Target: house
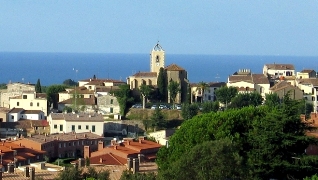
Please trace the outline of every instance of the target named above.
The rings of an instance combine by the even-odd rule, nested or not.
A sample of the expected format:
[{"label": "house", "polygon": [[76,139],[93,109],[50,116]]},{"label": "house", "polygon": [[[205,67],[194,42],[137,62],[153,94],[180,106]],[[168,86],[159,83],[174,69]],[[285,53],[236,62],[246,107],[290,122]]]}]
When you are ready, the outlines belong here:
[{"label": "house", "polygon": [[117,142],[113,139],[110,146],[105,148],[103,142],[98,142],[98,150],[93,153],[90,146],[84,146],[84,158],[88,157],[90,159],[90,163],[96,165],[100,164],[101,165],[123,165],[127,163],[127,158],[141,158],[145,161],[154,161],[156,157],[156,154],[161,146],[160,144],[151,141],[147,141],[145,137],[140,137],[137,141],[131,138],[127,138],[122,142]]},{"label": "house", "polygon": [[[301,115],[301,117],[302,121],[306,123],[311,127],[318,128],[318,114],[316,112],[312,112],[310,115],[309,119],[305,119],[305,115]],[[318,155],[318,146],[316,144],[312,144],[308,146],[305,151],[307,155]],[[318,138],[318,131],[315,129],[308,132],[305,134],[308,136],[312,136],[310,137]]]},{"label": "house", "polygon": [[10,110],[10,108],[2,107],[0,107],[0,122],[7,122],[8,120],[8,113]]},{"label": "house", "polygon": [[116,97],[112,94],[105,94],[107,95],[98,96],[97,99],[97,105],[99,112],[102,112],[102,114],[119,114],[120,112],[120,107]]},{"label": "house", "polygon": [[65,158],[70,157],[74,158],[79,157],[83,157],[83,150],[84,146],[89,146],[93,150],[97,150],[98,142],[104,141],[104,137],[91,133],[87,132],[83,133],[77,133],[74,132],[70,133],[61,133],[43,134],[39,134],[33,135],[29,137],[22,137],[12,142],[16,144],[20,144],[23,146],[39,151],[46,151],[45,155],[50,158]]},{"label": "house", "polygon": [[50,133],[50,130],[48,122],[45,120],[20,120],[16,122],[5,122],[1,124],[0,133],[0,135],[2,138],[13,137],[28,136],[27,135],[37,134]]},{"label": "house", "polygon": [[265,75],[261,74],[252,74],[250,70],[248,69],[240,69],[239,71],[228,77],[227,87],[235,87],[237,88],[239,93],[243,93],[256,92],[260,93],[260,94],[265,100],[265,95],[269,93],[270,84],[269,81]]},{"label": "house", "polygon": [[302,90],[296,86],[291,85],[291,83],[286,81],[279,81],[279,82],[274,85],[274,86],[270,88],[270,92],[272,93],[276,93],[280,98],[283,98],[288,92],[291,99],[298,100],[303,99],[303,96],[304,94]]},{"label": "house", "polygon": [[29,165],[30,163],[39,162],[44,160],[44,159],[43,155],[47,152],[41,150],[37,150],[30,147],[31,148],[26,147],[19,143],[15,143],[14,141],[6,140],[1,140],[0,144],[0,148],[1,164],[4,169],[7,170],[8,164],[13,163],[15,167],[23,166],[25,165]]},{"label": "house", "polygon": [[314,112],[317,112],[318,110],[318,78],[309,78],[307,79],[298,79],[297,84],[299,88],[303,91],[306,102],[311,103],[312,103],[314,108]]},{"label": "house", "polygon": [[32,120],[38,120],[45,119],[45,113],[43,111],[39,110],[26,110],[22,108],[13,108],[8,112],[7,113],[7,117],[8,117],[6,122],[14,122],[25,119]]},{"label": "house", "polygon": [[112,87],[117,86],[117,87],[121,85],[126,84],[126,83],[120,80],[108,79],[99,79],[95,77],[93,77],[93,78],[81,80],[79,82],[79,86],[82,87],[82,86],[85,87],[90,90],[95,90],[100,87]]},{"label": "house", "polygon": [[51,113],[48,117],[48,121],[50,125],[50,132],[53,133],[67,133],[74,132],[79,133],[90,132],[97,135],[102,136],[103,136],[104,132],[104,119],[102,115],[101,114],[93,113]]},{"label": "house", "polygon": [[35,85],[33,84],[28,83],[28,84],[18,82],[16,83],[8,83],[7,85],[7,89],[3,91],[1,91],[0,106],[3,107],[10,108],[10,98],[18,96],[21,96],[23,92],[35,92]]},{"label": "house", "polygon": [[69,107],[74,108],[81,111],[90,112],[95,112],[97,108],[96,103],[96,99],[95,97],[91,97],[89,98],[74,98],[69,99],[59,102],[58,103],[58,111],[62,112],[63,110],[64,112],[65,107]]},{"label": "house", "polygon": [[46,94],[42,93],[30,92],[22,92],[21,96],[11,97],[9,101],[10,105],[9,107],[12,108],[22,108],[28,110],[36,110],[43,111],[45,116],[47,116],[47,101]]},{"label": "house", "polygon": [[167,146],[168,147],[169,138],[174,134],[176,130],[174,129],[165,129],[167,130],[162,130],[154,132],[149,133],[149,136],[155,138],[156,141],[160,144],[164,146]]},{"label": "house", "polygon": [[273,63],[275,64],[265,64],[263,68],[263,74],[267,77],[268,77],[271,83],[271,87],[275,82],[283,79],[289,82],[293,85],[295,85],[296,74],[295,71],[294,65],[290,64],[279,64]]},{"label": "house", "polygon": [[192,83],[190,84],[191,92],[191,103],[196,102],[212,102],[216,101],[216,96],[215,91],[219,88],[223,86],[226,86],[226,83],[224,82],[209,82],[211,83],[207,83],[207,87],[205,89],[203,93],[202,92],[201,88],[199,87],[199,83]]},{"label": "house", "polygon": [[305,69],[300,72],[297,72],[297,79],[304,79],[313,78],[317,78],[317,75],[316,71],[315,71],[311,69]]},{"label": "house", "polygon": [[[168,84],[171,80],[179,83],[180,85],[181,91],[176,97],[176,103],[180,103],[185,101],[186,99],[187,90],[189,81],[188,82],[187,75],[187,71],[181,67],[175,64],[172,64],[166,67],[165,66],[165,52],[162,47],[158,42],[151,51],[150,54],[150,72],[138,72],[133,75],[128,77],[127,80],[127,84],[129,85],[135,96],[139,96],[139,90],[138,92],[139,87],[143,84],[148,85],[157,86],[157,79],[161,68],[163,68],[164,69],[167,76],[167,82]],[[170,98],[168,96],[168,102],[170,102]]]}]

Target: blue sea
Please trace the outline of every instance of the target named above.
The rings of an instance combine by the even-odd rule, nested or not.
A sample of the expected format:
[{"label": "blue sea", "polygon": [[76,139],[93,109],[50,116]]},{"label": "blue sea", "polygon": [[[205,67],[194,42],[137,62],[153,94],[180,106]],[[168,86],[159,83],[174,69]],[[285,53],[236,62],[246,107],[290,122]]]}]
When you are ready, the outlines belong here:
[{"label": "blue sea", "polygon": [[[150,58],[149,54],[100,54],[78,53],[27,53],[5,52],[0,52],[0,83],[18,82],[31,83],[36,83],[37,79],[40,79],[42,85],[60,84],[67,79],[72,79],[76,81],[93,77],[95,74],[97,78],[106,78],[126,81],[127,77],[139,71],[150,71]],[[311,69],[318,70],[318,57],[301,57],[297,56],[293,57],[285,56],[246,56],[212,55],[200,55],[170,54],[165,54],[165,66],[174,63],[180,66],[188,71],[188,79],[193,83],[202,81],[207,82],[227,81],[228,76],[241,69],[250,69],[254,73],[262,73],[263,64],[276,63],[283,63],[294,64],[297,72],[303,69]]]}]

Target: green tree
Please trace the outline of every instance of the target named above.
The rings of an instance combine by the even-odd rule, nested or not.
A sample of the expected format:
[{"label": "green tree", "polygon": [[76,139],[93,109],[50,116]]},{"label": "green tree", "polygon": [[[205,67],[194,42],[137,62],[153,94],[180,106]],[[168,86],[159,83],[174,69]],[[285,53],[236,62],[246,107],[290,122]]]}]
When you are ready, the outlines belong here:
[{"label": "green tree", "polygon": [[63,85],[71,87],[72,86],[78,86],[78,83],[71,79],[67,79],[63,81]]},{"label": "green tree", "polygon": [[61,92],[65,91],[66,86],[64,85],[50,85],[52,86],[48,86],[46,90],[46,94],[48,102],[48,107],[52,106],[53,104],[53,108],[57,108],[58,98],[58,93]]},{"label": "green tree", "polygon": [[7,89],[7,85],[4,83],[0,83],[0,89]]},{"label": "green tree", "polygon": [[37,83],[35,87],[36,94],[37,93],[42,93],[40,80],[39,78],[37,81]]},{"label": "green tree", "polygon": [[72,167],[68,167],[63,171],[61,171],[56,179],[57,180],[67,180],[82,179],[82,170],[77,168]]},{"label": "green tree", "polygon": [[128,108],[131,103],[133,103],[134,99],[133,99],[129,85],[125,85],[120,85],[118,90],[113,91],[112,93],[114,93],[115,97],[116,97],[120,107],[120,112],[121,116],[125,116],[127,112]]},{"label": "green tree", "polygon": [[157,80],[158,94],[159,98],[157,98],[161,101],[165,102],[167,99],[167,77],[166,72],[164,68],[160,68]]},{"label": "green tree", "polygon": [[199,108],[197,104],[196,103],[194,104],[190,104],[184,103],[182,106],[181,114],[184,120],[186,120],[190,119],[196,115],[198,114]]},{"label": "green tree", "polygon": [[172,100],[173,108],[174,106],[176,97],[181,90],[180,88],[180,84],[179,83],[172,80],[171,80],[168,86],[168,89],[171,102]]},{"label": "green tree", "polygon": [[153,86],[149,85],[142,84],[139,88],[139,90],[143,100],[143,109],[145,109],[146,100],[151,94],[154,90]]},{"label": "green tree", "polygon": [[157,178],[156,174],[151,172],[152,173],[137,173],[133,174],[131,171],[125,170],[124,172],[123,170],[122,176],[121,174],[120,180],[156,180]]},{"label": "green tree", "polygon": [[265,96],[265,100],[264,105],[268,105],[266,106],[271,107],[275,108],[278,107],[281,103],[281,99],[279,97],[276,93],[272,93],[270,94],[266,94]]},{"label": "green tree", "polygon": [[196,91],[199,91],[199,95],[200,93],[202,98],[201,99],[201,103],[205,102],[204,101],[204,93],[207,88],[208,88],[208,84],[202,81],[200,82],[199,83],[197,88]]},{"label": "green tree", "polygon": [[191,102],[191,98],[192,94],[191,91],[191,87],[189,83],[188,85],[187,92],[186,103],[190,104]]},{"label": "green tree", "polygon": [[229,102],[231,102],[232,98],[234,98],[237,94],[238,92],[236,88],[234,87],[230,87],[224,86],[220,88],[215,91],[216,96],[217,100],[224,104],[225,104],[226,108],[227,108]]},{"label": "green tree", "polygon": [[165,128],[167,123],[163,114],[160,108],[156,108],[150,118],[152,127],[154,131]]},{"label": "green tree", "polygon": [[241,93],[237,94],[234,98],[233,97],[230,105],[231,108],[240,108],[248,106],[258,106],[262,104],[263,100],[262,96],[257,92],[254,92],[250,93]]},{"label": "green tree", "polygon": [[202,113],[204,113],[217,112],[219,109],[219,102],[217,101],[213,102],[204,102],[202,105]]},{"label": "green tree", "polygon": [[318,175],[317,174],[313,175],[314,176],[304,178],[304,180],[318,180]]},{"label": "green tree", "polygon": [[190,149],[181,157],[176,161],[172,163],[171,168],[165,169],[160,171],[159,175],[160,179],[172,179],[176,180],[193,179],[207,180],[214,179],[246,179],[247,169],[244,165],[243,158],[239,153],[240,147],[234,143],[229,139],[220,139],[222,140],[208,141],[204,142],[197,145]]}]

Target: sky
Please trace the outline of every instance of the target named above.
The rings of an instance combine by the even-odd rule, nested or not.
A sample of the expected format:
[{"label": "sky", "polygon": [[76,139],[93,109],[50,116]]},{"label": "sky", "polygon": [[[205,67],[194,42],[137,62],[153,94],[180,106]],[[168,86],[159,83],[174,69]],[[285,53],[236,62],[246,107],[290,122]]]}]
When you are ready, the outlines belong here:
[{"label": "sky", "polygon": [[198,54],[221,55],[253,55],[298,56],[318,56],[318,40],[317,36],[318,28],[318,1],[272,0],[199,0],[192,1],[170,0],[151,1],[123,0],[108,1],[104,0],[32,0],[12,0],[8,1],[2,0],[0,4],[0,52],[64,52],[87,53],[149,53],[156,43],[160,43],[167,54]]}]

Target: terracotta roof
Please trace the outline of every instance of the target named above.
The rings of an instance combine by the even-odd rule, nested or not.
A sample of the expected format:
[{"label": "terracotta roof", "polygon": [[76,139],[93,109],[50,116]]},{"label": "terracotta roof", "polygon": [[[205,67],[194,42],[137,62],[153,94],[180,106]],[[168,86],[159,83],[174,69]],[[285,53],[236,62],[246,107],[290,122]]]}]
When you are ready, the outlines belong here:
[{"label": "terracotta roof", "polygon": [[75,91],[74,89],[70,90],[70,92],[68,93],[72,94],[70,93],[85,94],[94,94],[94,91],[92,90],[87,89],[85,86],[80,86],[82,87],[76,87]]},{"label": "terracotta roof", "polygon": [[181,71],[185,70],[181,67],[175,64],[172,64],[164,68],[168,71]]},{"label": "terracotta roof", "polygon": [[267,77],[263,74],[252,74],[253,82],[256,84],[269,84],[269,81]]},{"label": "terracotta roof", "polygon": [[94,121],[99,122],[103,122],[104,120],[103,116],[100,114],[96,113],[92,114],[84,113],[79,113],[75,114],[71,113],[52,113],[49,115],[52,119],[53,120],[57,120],[74,121],[87,121],[91,122]]},{"label": "terracotta roof", "polygon": [[133,75],[135,77],[157,77],[157,73],[155,72],[139,72]]},{"label": "terracotta roof", "polygon": [[38,114],[42,112],[41,110],[25,110],[24,109],[23,114]]},{"label": "terracotta roof", "polygon": [[298,81],[300,85],[301,84],[312,84],[314,86],[318,86],[318,78],[309,78],[307,79],[302,79]]},{"label": "terracotta roof", "polygon": [[247,82],[255,84],[269,84],[269,81],[265,75],[261,74],[252,74],[250,75],[235,75],[229,76],[229,82],[232,83],[243,81],[243,82]]},{"label": "terracotta roof", "polygon": [[34,127],[49,127],[49,122],[46,120],[30,120],[31,126]]},{"label": "terracotta roof", "polygon": [[46,96],[47,98],[46,93],[36,93],[36,98],[46,98]]},{"label": "terracotta roof", "polygon": [[96,90],[94,91],[99,92],[112,92],[110,91],[121,89],[117,86],[106,87],[106,86],[103,87],[99,86],[101,87],[96,87]]},{"label": "terracotta roof", "polygon": [[111,79],[102,79],[94,78],[96,79],[92,78],[91,79],[87,79],[81,80],[79,81],[86,82],[94,82],[92,81],[99,82],[123,82],[123,81]]},{"label": "terracotta roof", "polygon": [[[83,140],[87,139],[94,140],[100,140],[104,139],[104,137],[88,132],[84,132],[86,133],[59,133],[47,135],[41,134],[32,135],[32,137],[24,137],[23,139],[40,143],[50,142],[55,141],[66,141]],[[13,141],[13,143],[15,143],[20,144],[19,140]]]},{"label": "terracotta roof", "polygon": [[[95,98],[77,98],[76,101],[78,105],[96,105],[96,103]],[[74,99],[71,98],[60,102],[57,103],[59,104],[72,104],[74,103]]]},{"label": "terracotta roof", "polygon": [[[206,84],[209,86],[207,87],[219,87],[224,86],[227,84],[224,82],[210,82]],[[190,86],[193,87],[198,87],[199,85],[199,83],[191,83]]]},{"label": "terracotta roof", "polygon": [[11,113],[18,113],[22,111],[24,111],[24,109],[22,108],[13,108],[8,112]]},{"label": "terracotta roof", "polygon": [[295,70],[294,65],[292,64],[266,64],[265,67],[266,65],[268,69],[281,70]]},{"label": "terracotta roof", "polygon": [[288,87],[291,87],[295,89],[299,89],[299,88],[292,85],[286,81],[281,81],[277,83],[272,87],[271,86],[270,90],[275,92],[276,91],[280,91],[278,90],[284,89]]},{"label": "terracotta roof", "polygon": [[10,111],[10,109],[5,107],[0,107],[0,112],[5,113],[11,112]]},{"label": "terracotta roof", "polygon": [[302,73],[310,73],[314,71],[315,70],[309,69],[305,69],[300,72]]},{"label": "terracotta roof", "polygon": [[111,153],[106,153],[108,154],[99,155],[101,156],[91,157],[90,160],[90,164],[95,164],[112,165],[125,165],[127,163],[127,159],[116,155]]}]

